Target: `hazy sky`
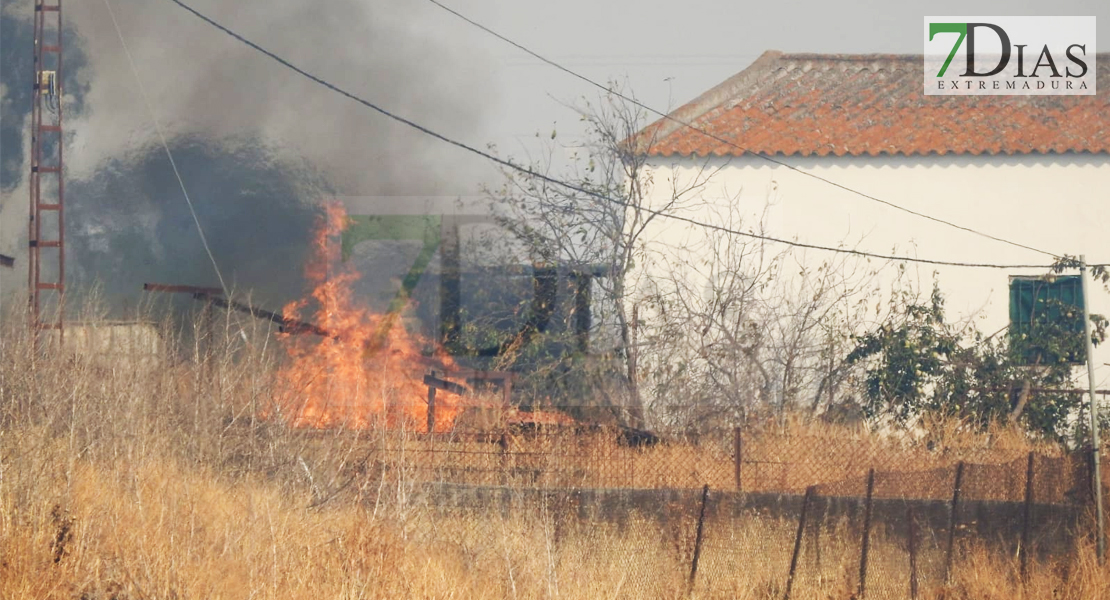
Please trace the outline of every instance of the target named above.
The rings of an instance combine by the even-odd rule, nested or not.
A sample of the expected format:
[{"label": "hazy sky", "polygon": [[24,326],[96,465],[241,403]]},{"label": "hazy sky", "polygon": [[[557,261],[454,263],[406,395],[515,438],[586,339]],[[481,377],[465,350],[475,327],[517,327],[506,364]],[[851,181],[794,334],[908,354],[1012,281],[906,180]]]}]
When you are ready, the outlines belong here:
[{"label": "hazy sky", "polygon": [[[746,67],[764,51],[848,53],[921,53],[921,21],[924,15],[1068,14],[1101,16],[1100,46],[1110,50],[1110,3],[1097,0],[1030,1],[842,2],[753,2],[628,0],[540,2],[536,0],[443,0],[444,4],[596,81],[620,80],[647,105],[663,110],[683,103]],[[477,146],[496,144],[500,153],[517,156],[538,151],[535,134],[559,130],[561,143],[573,144],[579,116],[566,105],[599,95],[599,90],[558,71],[479,30],[425,0],[350,0],[316,3],[293,0],[189,0],[192,5],[283,56],[383,106]],[[167,0],[112,0],[159,118],[171,129],[251,135],[265,129],[271,140],[348,183],[343,192],[373,194],[383,191],[361,181],[387,147],[411,157],[426,151],[447,171],[434,185],[388,186],[388,193],[473,193],[475,184],[493,177],[486,164],[401,127],[390,127],[388,140],[365,133],[383,128],[383,117],[306,82],[201,22]],[[153,132],[102,0],[67,4],[66,20],[81,36],[90,66],[82,78],[90,87],[87,119],[70,121],[77,137],[68,164],[78,178],[107,158],[152,140]],[[1,0],[5,14],[30,14],[30,0]],[[368,165],[342,165],[334,154],[340,149],[348,157],[366,156]],[[27,49],[0,41],[4,53],[29,53]]]},{"label": "hazy sky", "polygon": [[[856,53],[922,53],[921,22],[925,15],[1095,15],[1099,23],[1098,47],[1110,51],[1110,2],[1095,0],[1065,0],[1051,3],[1026,0],[906,2],[876,1],[725,2],[717,0],[697,0],[679,3],[654,0],[593,2],[582,0],[555,2],[486,0],[443,0],[448,5],[512,39],[595,80],[624,79],[643,103],[664,110],[689,100],[742,69],[769,48],[789,52]],[[563,105],[583,95],[596,96],[597,90],[526,55],[429,4],[425,11],[430,22],[461,45],[492,55],[498,87],[489,97],[499,107],[497,119],[491,119],[484,131],[507,151],[539,131],[547,132],[555,120],[571,131],[577,116]]]},{"label": "hazy sky", "polygon": [[[303,79],[191,16],[168,0],[111,0],[152,107],[186,163],[183,174],[224,261],[244,266],[238,281],[256,285],[275,279],[272,273],[258,271],[279,250],[288,252],[291,229],[305,220],[294,201],[332,195],[402,199],[412,195],[469,196],[483,183],[497,186],[497,173],[488,163],[388,120],[366,108]],[[527,55],[424,0],[186,0],[196,8],[295,63],[388,109],[481,149],[493,143],[502,156],[535,157],[556,129],[559,145],[574,146],[581,131],[578,114],[567,106],[602,92]],[[921,53],[922,16],[929,15],[1096,15],[1101,23],[1100,46],[1110,50],[1110,1],[1080,0],[1055,2],[941,1],[914,5],[894,2],[722,2],[475,0],[442,0],[446,5],[596,81],[619,80],[646,104],[664,110],[682,104],[746,67],[764,51],[843,53]],[[67,203],[74,209],[67,224],[75,275],[127,274],[115,287],[132,290],[138,277],[206,278],[207,261],[160,150],[150,116],[102,0],[66,3],[66,24],[77,31],[68,52],[67,109]],[[0,0],[6,38],[0,37],[0,159],[0,252],[22,256],[26,249],[26,125],[30,60],[29,26],[32,0]],[[249,243],[240,240],[242,231],[255,231]],[[293,251],[280,267],[298,262]],[[278,196],[287,210],[272,210]]]}]

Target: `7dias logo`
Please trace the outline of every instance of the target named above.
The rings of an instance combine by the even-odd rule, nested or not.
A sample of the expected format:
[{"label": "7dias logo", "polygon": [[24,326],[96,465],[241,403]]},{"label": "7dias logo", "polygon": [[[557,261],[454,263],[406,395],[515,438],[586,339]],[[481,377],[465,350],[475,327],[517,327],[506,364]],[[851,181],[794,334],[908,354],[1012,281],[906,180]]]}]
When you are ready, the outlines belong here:
[{"label": "7dias logo", "polygon": [[924,17],[924,90],[926,95],[1096,95],[1095,17]]}]

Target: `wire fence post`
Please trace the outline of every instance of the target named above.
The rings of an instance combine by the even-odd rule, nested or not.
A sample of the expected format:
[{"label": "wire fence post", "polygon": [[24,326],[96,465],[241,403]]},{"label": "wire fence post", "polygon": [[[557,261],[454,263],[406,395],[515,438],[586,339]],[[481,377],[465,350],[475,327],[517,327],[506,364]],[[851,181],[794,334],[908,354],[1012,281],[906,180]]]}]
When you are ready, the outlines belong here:
[{"label": "wire fence post", "polygon": [[1031,451],[1028,456],[1026,478],[1023,518],[1023,527],[1019,550],[1020,570],[1020,575],[1023,586],[1027,579],[1027,565],[1029,552],[1032,504],[1033,500],[1033,486],[1035,454]]},{"label": "wire fence post", "polygon": [[818,519],[813,519],[814,523],[810,527],[812,534],[812,547],[814,551],[814,555],[813,559],[815,572],[820,572],[822,562],[821,541],[821,524],[823,517]]},{"label": "wire fence post", "polygon": [[695,540],[688,585],[688,593],[692,592],[695,584],[702,545],[704,522],[709,491],[709,485],[705,484],[703,488],[698,519],[697,523]]},{"label": "wire fence post", "polygon": [[909,506],[907,510],[908,534],[908,546],[910,577],[909,582],[911,600],[917,600],[918,596],[917,555],[917,526],[913,507]]},{"label": "wire fence post", "polygon": [[502,432],[498,444],[500,448],[500,472],[501,470],[500,483],[503,486],[508,485],[509,473],[509,441],[507,433]]},{"label": "wire fence post", "polygon": [[874,481],[874,477],[875,473],[872,467],[868,473],[866,498],[862,539],[861,545],[858,588],[857,598],[863,598],[865,594],[867,569],[867,563],[869,551],[870,535],[872,516]]},{"label": "wire fence post", "polygon": [[1094,354],[1091,326],[1090,303],[1087,267],[1084,255],[1079,257],[1082,284],[1084,336],[1085,340],[1087,369],[1090,400],[1090,431],[1093,459],[1094,492],[1096,507],[1096,547],[1097,555],[1100,565],[1105,561],[1105,532],[1100,459],[1099,416],[1099,408],[1096,399],[1096,383],[1093,364]]},{"label": "wire fence post", "polygon": [[944,583],[947,584],[950,580],[952,559],[954,550],[955,534],[958,523],[958,507],[965,464],[961,460],[957,465],[953,490],[953,496],[950,509],[949,528],[945,558],[944,577]]},{"label": "wire fence post", "polygon": [[734,454],[735,458],[734,471],[736,488],[738,492],[743,492],[742,481],[742,444],[741,427],[735,427],[734,432]]},{"label": "wire fence post", "polygon": [[791,561],[783,599],[789,600],[796,573],[800,552],[802,540],[806,525],[808,511],[813,497],[815,493],[815,486],[809,486],[806,490],[804,497]]}]

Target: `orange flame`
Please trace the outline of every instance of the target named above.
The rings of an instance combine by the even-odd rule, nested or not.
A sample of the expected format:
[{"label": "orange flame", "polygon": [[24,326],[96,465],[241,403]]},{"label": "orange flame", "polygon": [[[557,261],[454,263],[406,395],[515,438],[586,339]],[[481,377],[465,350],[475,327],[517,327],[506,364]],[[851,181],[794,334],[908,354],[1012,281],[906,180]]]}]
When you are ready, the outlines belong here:
[{"label": "orange flame", "polygon": [[[283,311],[285,317],[310,321],[327,332],[328,336],[281,334],[289,359],[278,374],[279,393],[275,414],[296,427],[333,428],[365,428],[373,426],[404,427],[427,432],[427,387],[423,382],[424,369],[430,360],[417,350],[423,341],[406,331],[397,313],[377,314],[362,306],[352,295],[352,284],[360,278],[358,272],[341,261],[340,235],[349,222],[344,207],[337,202],[327,205],[314,234],[314,255],[305,267],[306,277],[314,287],[309,297],[286,305]],[[436,432],[450,430],[461,408],[461,397],[443,390],[437,390],[434,415]],[[440,356],[433,360],[448,370],[454,366],[449,357]],[[311,306],[316,307],[310,318],[301,317]]]}]

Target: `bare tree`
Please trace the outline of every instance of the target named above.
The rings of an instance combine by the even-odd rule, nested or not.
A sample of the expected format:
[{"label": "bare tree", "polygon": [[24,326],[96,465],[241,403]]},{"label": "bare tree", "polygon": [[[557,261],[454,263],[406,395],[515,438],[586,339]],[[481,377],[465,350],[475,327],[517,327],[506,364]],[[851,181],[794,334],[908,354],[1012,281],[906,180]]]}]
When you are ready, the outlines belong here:
[{"label": "bare tree", "polygon": [[[645,403],[650,407],[653,424],[740,424],[754,408],[781,415],[797,406],[815,411],[836,401],[836,391],[850,374],[843,360],[853,332],[864,323],[860,313],[877,291],[876,271],[883,267],[848,253],[816,259],[766,239],[766,216],[774,196],[770,194],[762,215],[747,220],[739,197],[723,193],[714,178],[728,161],[706,159],[663,179],[650,161],[654,127],[644,127],[643,112],[614,96],[603,96],[598,102],[582,104],[579,112],[590,133],[585,143],[574,147],[562,145],[554,132],[543,156],[527,165],[535,175],[508,169],[502,187],[490,192],[494,214],[513,239],[514,249],[505,254],[525,255],[533,264],[601,268],[605,276],[595,279],[594,359],[608,367],[597,374],[616,375],[618,386],[607,385],[603,375],[588,386],[594,401],[622,408],[625,422],[639,426],[646,424]],[[715,229],[670,219],[695,214]],[[657,235],[663,228],[682,227],[689,235]],[[548,177],[572,183],[573,188],[552,182]],[[580,362],[574,370],[587,371]]]},{"label": "bare tree", "polygon": [[[697,192],[712,174],[705,168],[683,187],[660,196],[647,166],[647,152],[654,140],[644,135],[645,115],[639,108],[611,94],[577,107],[588,133],[585,143],[575,147],[561,145],[554,131],[544,156],[528,165],[533,172],[571,183],[576,189],[554,183],[544,178],[509,169],[504,172],[504,186],[490,192],[492,207],[502,227],[510,231],[519,251],[536,265],[563,264],[602,272],[594,281],[593,305],[596,314],[591,352],[594,359],[602,359],[620,384],[599,386],[606,398],[594,398],[622,409],[622,418],[631,425],[640,426],[645,422],[640,366],[639,311],[636,277],[643,271],[635,268],[648,260],[649,248],[644,237],[650,226],[696,200]],[[564,152],[567,164],[560,168]]]},{"label": "bare tree", "polygon": [[807,407],[811,411],[835,401],[835,390],[849,374],[843,360],[853,331],[863,325],[862,312],[877,291],[877,266],[850,254],[832,255],[813,266],[806,254],[764,239],[768,203],[757,223],[744,224],[737,199],[730,198],[713,206],[714,221],[727,227],[705,232],[702,243],[669,252],[664,276],[652,281],[655,337],[647,341],[653,355],[645,369],[652,381],[654,412],[669,425],[733,425],[745,422],[754,409],[783,416],[788,409]]}]

